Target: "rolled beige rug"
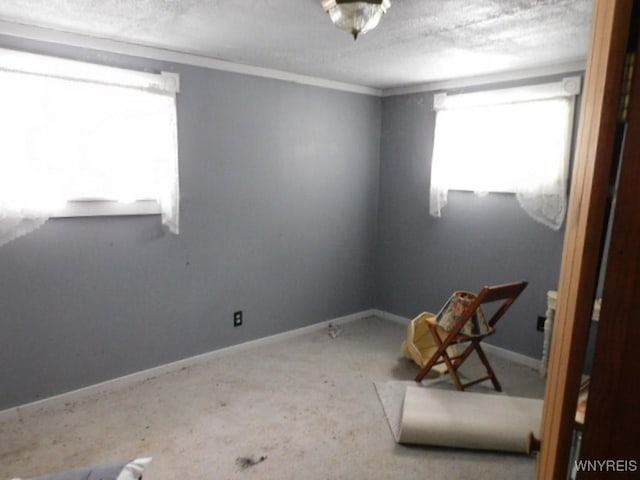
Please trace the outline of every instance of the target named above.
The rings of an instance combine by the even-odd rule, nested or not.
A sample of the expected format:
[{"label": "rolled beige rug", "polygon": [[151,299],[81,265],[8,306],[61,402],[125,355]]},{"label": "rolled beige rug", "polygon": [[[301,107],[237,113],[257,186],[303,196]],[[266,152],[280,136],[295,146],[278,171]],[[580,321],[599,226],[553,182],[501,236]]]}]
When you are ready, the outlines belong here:
[{"label": "rolled beige rug", "polygon": [[406,390],[399,433],[399,443],[418,444],[475,449],[506,451],[529,454],[536,449],[541,423],[543,400],[535,399],[476,393],[443,390],[408,386]]}]

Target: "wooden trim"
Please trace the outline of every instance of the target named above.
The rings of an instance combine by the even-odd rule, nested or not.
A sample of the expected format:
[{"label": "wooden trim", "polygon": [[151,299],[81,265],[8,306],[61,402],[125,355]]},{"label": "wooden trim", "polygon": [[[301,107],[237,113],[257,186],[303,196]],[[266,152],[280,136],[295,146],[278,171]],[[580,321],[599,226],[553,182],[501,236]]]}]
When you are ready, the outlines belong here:
[{"label": "wooden trim", "polygon": [[617,116],[633,0],[597,0],[594,5],[593,26],[574,169],[559,284],[558,306],[550,358],[545,404],[543,414],[541,449],[537,472],[537,480],[564,479],[567,475],[575,412],[586,347],[606,225],[608,196],[614,161],[617,130]]},{"label": "wooden trim", "polygon": [[[588,405],[585,420],[581,457],[586,460],[600,460],[611,459],[637,462],[631,468],[619,463],[615,472],[620,473],[628,468],[627,475],[618,475],[622,478],[638,478],[638,434],[637,429],[640,424],[640,410],[638,406],[640,391],[637,376],[640,371],[640,357],[637,352],[640,341],[640,323],[637,318],[640,307],[640,198],[637,193],[640,180],[640,60],[636,55],[635,71],[628,112],[628,121],[624,145],[622,150],[620,173],[603,296],[603,300],[595,354],[597,360],[594,364],[589,387]],[[578,478],[602,478],[602,472],[579,474]]]}]

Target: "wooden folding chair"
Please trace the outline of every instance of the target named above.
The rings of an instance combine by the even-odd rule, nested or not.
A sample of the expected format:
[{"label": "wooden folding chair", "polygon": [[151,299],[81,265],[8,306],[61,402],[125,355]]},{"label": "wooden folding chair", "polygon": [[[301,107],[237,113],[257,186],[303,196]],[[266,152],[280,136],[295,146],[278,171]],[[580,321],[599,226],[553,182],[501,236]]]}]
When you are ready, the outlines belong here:
[{"label": "wooden folding chair", "polygon": [[[501,386],[480,344],[484,338],[495,333],[495,325],[515,301],[529,283],[525,281],[517,282],[482,288],[482,290],[463,312],[452,328],[447,332],[438,324],[435,316],[430,318],[428,325],[438,348],[417,375],[415,379],[418,383],[427,375],[434,366],[444,363],[458,390],[462,391],[467,387],[490,379],[496,391],[503,391]],[[468,335],[461,332],[466,323],[475,315],[481,305],[495,302],[503,301],[502,305],[498,308],[488,321],[488,330],[484,333],[473,335]],[[463,384],[457,372],[460,367],[474,350],[487,370],[487,375]],[[462,352],[452,356],[450,347],[457,345],[466,345]]]}]

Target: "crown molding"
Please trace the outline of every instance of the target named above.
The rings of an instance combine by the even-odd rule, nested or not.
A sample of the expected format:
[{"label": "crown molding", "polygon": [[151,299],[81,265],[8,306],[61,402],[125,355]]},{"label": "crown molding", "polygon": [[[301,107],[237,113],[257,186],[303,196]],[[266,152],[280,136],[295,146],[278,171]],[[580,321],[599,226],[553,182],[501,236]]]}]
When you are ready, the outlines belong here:
[{"label": "crown molding", "polygon": [[141,45],[108,39],[50,29],[0,20],[0,34],[26,39],[90,49],[119,54],[206,68],[247,75],[342,91],[373,96],[382,96],[382,90],[370,87],[334,81],[326,79],[283,71],[237,63],[204,56],[186,53],[155,47]]},{"label": "crown molding", "polygon": [[522,80],[553,75],[581,72],[586,71],[586,59],[578,59],[573,61],[558,64],[541,66],[533,68],[508,71],[491,74],[438,81],[410,86],[384,89],[382,93],[383,97],[438,91],[491,84],[510,81]]},{"label": "crown molding", "polygon": [[329,89],[373,96],[384,97],[436,91],[541,77],[550,75],[583,72],[586,68],[586,59],[578,59],[563,63],[477,76],[431,82],[414,85],[381,89],[336,81],[278,70],[237,63],[204,56],[155,47],[102,38],[0,20],[0,34],[26,39],[90,49],[112,53],[193,66],[278,80]]}]

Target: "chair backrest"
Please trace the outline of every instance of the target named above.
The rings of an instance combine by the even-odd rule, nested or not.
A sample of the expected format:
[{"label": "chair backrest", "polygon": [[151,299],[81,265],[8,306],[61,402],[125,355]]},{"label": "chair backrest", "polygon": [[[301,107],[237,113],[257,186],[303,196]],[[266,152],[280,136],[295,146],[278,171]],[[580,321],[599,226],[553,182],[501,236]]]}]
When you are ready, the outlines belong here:
[{"label": "chair backrest", "polygon": [[504,300],[502,304],[489,320],[488,323],[492,328],[515,301],[528,284],[527,280],[516,282],[492,286],[485,286],[478,295],[475,302],[469,306],[470,313],[474,312],[481,304],[484,304]]}]

